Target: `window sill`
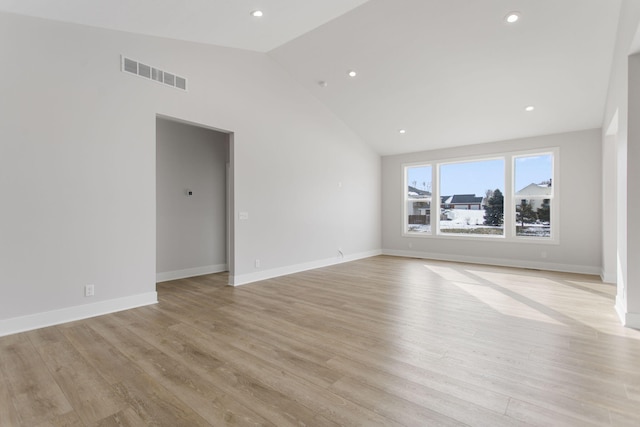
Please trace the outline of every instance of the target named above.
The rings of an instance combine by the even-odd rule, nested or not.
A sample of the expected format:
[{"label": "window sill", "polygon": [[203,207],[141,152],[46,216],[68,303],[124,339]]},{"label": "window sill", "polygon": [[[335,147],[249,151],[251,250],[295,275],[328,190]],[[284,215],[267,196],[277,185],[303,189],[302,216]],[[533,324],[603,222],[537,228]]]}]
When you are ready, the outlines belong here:
[{"label": "window sill", "polygon": [[432,234],[412,232],[403,232],[401,237],[410,238],[445,240],[476,241],[489,242],[512,243],[534,244],[545,245],[559,245],[560,243],[558,238],[526,237],[520,237],[512,236],[508,237],[503,235],[476,235],[462,234],[446,233]]}]

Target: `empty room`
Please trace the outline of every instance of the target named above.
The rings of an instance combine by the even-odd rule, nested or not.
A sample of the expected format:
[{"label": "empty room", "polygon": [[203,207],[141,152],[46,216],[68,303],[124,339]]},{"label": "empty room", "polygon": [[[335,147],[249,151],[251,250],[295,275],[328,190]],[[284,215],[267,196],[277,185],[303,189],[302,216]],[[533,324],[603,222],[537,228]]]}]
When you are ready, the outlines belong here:
[{"label": "empty room", "polygon": [[640,131],[640,0],[222,0],[164,1],[0,0],[0,307],[0,427],[89,426],[640,426]]}]

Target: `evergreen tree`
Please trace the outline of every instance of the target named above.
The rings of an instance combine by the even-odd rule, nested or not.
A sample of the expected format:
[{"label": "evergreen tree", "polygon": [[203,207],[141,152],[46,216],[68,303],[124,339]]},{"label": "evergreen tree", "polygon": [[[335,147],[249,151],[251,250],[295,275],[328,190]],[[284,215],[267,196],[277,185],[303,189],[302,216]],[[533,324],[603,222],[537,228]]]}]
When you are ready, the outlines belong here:
[{"label": "evergreen tree", "polygon": [[545,222],[550,222],[550,200],[548,199],[544,199],[542,204],[540,208],[537,209],[537,216],[540,221]]},{"label": "evergreen tree", "polygon": [[537,214],[533,211],[532,204],[528,203],[526,199],[522,199],[520,205],[517,206],[516,213],[516,221],[520,222],[522,227],[524,227],[525,222],[528,223],[534,222],[537,218]]},{"label": "evergreen tree", "polygon": [[494,191],[490,189],[487,189],[485,192],[485,200],[488,201],[492,196],[493,198]]},{"label": "evergreen tree", "polygon": [[484,220],[484,225],[499,226],[503,224],[504,220],[504,197],[502,193],[498,188],[492,192],[491,196],[487,198],[485,209]]}]

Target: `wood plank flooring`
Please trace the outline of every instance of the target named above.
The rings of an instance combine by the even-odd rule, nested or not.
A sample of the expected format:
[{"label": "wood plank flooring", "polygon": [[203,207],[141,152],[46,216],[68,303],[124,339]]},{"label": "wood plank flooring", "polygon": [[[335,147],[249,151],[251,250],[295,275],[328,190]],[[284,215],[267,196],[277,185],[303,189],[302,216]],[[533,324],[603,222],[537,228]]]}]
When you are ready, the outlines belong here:
[{"label": "wood plank flooring", "polygon": [[228,286],[226,273],[158,284],[160,304],[0,338],[0,426],[337,426],[457,426],[640,426],[640,331],[622,328],[613,309],[615,288],[589,276],[380,256],[233,288]]}]

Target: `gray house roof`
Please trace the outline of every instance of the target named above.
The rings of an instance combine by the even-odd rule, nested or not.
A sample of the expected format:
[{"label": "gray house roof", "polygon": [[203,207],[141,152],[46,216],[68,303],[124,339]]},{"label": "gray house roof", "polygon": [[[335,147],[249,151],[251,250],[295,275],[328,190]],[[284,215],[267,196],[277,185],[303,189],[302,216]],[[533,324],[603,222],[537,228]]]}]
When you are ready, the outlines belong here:
[{"label": "gray house roof", "polygon": [[477,196],[474,194],[461,194],[463,195],[443,196],[442,199],[442,204],[481,204],[483,200],[483,196]]},{"label": "gray house roof", "polygon": [[412,186],[408,186],[408,192],[410,193],[414,193],[421,196],[431,196],[431,192],[417,188]]}]

